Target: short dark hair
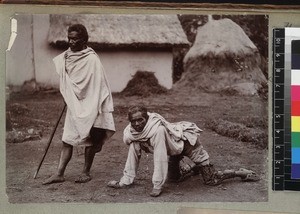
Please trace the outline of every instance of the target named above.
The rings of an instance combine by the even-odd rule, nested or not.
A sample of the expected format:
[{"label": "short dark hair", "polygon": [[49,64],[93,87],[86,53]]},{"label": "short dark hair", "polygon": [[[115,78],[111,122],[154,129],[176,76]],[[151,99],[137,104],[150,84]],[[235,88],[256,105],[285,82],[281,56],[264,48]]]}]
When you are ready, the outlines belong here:
[{"label": "short dark hair", "polygon": [[139,112],[141,112],[143,117],[147,119],[148,119],[149,115],[148,117],[147,111],[148,112],[146,107],[142,106],[133,106],[129,108],[128,113],[128,119],[130,122],[130,118],[132,114]]},{"label": "short dark hair", "polygon": [[79,37],[82,37],[85,42],[87,42],[89,37],[88,34],[87,30],[85,26],[81,24],[75,24],[71,25],[68,29],[68,33],[73,32],[71,31],[79,32],[77,33],[81,36]]}]

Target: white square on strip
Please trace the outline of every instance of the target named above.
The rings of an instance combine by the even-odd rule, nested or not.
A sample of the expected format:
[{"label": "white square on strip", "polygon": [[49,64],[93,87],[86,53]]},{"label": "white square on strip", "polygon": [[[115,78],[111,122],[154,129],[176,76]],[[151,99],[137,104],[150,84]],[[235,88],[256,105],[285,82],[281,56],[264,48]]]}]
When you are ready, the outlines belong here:
[{"label": "white square on strip", "polygon": [[292,71],[291,69],[291,85],[300,85],[300,72],[299,68],[297,71],[297,69],[293,69]]}]

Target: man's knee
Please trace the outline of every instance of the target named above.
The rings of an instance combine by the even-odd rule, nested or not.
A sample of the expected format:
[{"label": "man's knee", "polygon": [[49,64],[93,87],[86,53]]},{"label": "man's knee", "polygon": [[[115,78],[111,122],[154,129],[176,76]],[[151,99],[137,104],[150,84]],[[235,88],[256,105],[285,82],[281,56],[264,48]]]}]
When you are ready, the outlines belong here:
[{"label": "man's knee", "polygon": [[95,153],[97,153],[101,151],[102,149],[103,144],[94,144],[96,145],[92,145],[92,148]]},{"label": "man's knee", "polygon": [[73,146],[63,141],[62,140],[63,145],[62,143],[63,148],[73,148]]},{"label": "man's knee", "polygon": [[92,127],[90,131],[90,136],[93,143],[98,143],[102,141],[106,138],[106,130],[104,129]]},{"label": "man's knee", "polygon": [[200,144],[196,144],[193,146],[187,141],[185,141],[184,145],[184,149],[182,154],[183,154],[189,158],[194,162],[199,165],[205,165],[209,164],[209,156],[206,150],[204,150],[202,145]]},{"label": "man's knee", "polygon": [[106,131],[104,129],[92,127],[90,133],[90,135],[92,143],[92,147],[93,149],[96,153],[101,151],[106,138]]}]

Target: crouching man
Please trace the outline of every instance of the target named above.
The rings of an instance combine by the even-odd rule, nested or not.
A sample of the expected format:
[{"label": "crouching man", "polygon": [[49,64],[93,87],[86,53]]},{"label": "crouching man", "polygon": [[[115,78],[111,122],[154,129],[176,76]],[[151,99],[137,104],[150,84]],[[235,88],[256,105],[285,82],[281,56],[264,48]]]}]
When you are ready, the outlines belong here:
[{"label": "crouching man", "polygon": [[208,154],[203,148],[200,142],[199,137],[201,130],[194,123],[188,122],[169,123],[160,115],[156,113],[149,113],[145,107],[141,106],[135,106],[129,109],[128,116],[130,123],[124,130],[123,140],[129,147],[128,156],[123,173],[123,177],[118,181],[110,181],[107,186],[114,188],[125,188],[133,184],[137,172],[142,150],[148,153],[152,153],[154,161],[154,170],[152,178],[153,188],[149,196],[156,197],[162,193],[162,188],[168,177],[172,181],[180,181],[183,175],[182,172],[185,167],[180,167],[181,160],[185,156],[194,163],[194,170],[199,171],[203,177],[204,183],[208,185],[215,185],[219,184],[224,180],[230,178],[239,177],[246,181],[259,180],[254,172],[249,170],[243,169],[236,171],[232,170],[216,171],[210,163]]}]

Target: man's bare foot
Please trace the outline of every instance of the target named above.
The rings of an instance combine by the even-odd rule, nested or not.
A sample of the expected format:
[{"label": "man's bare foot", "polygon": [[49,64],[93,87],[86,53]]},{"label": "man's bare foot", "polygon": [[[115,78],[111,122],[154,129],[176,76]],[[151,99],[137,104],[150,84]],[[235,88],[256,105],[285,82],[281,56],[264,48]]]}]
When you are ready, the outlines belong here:
[{"label": "man's bare foot", "polygon": [[65,181],[64,177],[59,175],[52,175],[52,176],[45,180],[42,184],[45,185],[55,183],[60,183]]},{"label": "man's bare foot", "polygon": [[242,181],[256,181],[260,180],[260,178],[254,171],[242,168],[235,172],[235,174],[240,177],[241,177]]},{"label": "man's bare foot", "polygon": [[125,185],[127,184],[120,183],[119,181],[111,180],[113,181],[109,181],[107,185],[107,186],[113,188],[118,189],[125,188],[123,189],[127,188],[129,188],[134,184]]},{"label": "man's bare foot", "polygon": [[162,191],[162,189],[155,189],[153,188],[150,194],[151,197],[157,197],[161,195]]},{"label": "man's bare foot", "polygon": [[90,175],[88,174],[81,174],[76,180],[75,178],[75,183],[84,183],[88,182],[92,179]]}]

